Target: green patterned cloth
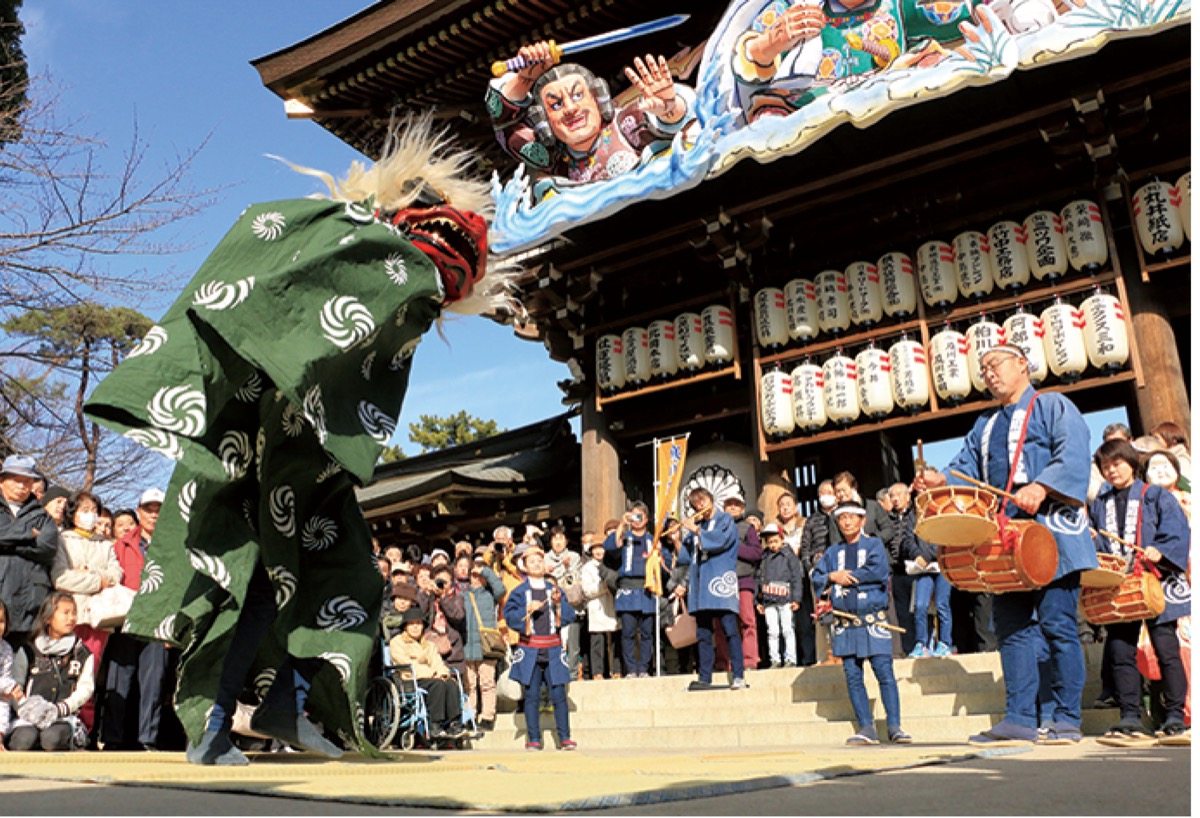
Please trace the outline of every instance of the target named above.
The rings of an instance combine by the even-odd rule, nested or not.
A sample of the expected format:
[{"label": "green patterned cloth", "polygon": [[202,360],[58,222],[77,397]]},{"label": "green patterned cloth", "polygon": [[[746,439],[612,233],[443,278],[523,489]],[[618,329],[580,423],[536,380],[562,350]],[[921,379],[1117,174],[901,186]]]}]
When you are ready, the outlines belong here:
[{"label": "green patterned cloth", "polygon": [[376,640],[382,585],[354,488],[370,480],[379,453],[394,431],[416,346],[441,311],[442,283],[434,264],[389,222],[376,220],[372,201],[351,204],[321,200],[288,200],[252,206],[242,215],[158,325],[97,388],[85,408],[99,422],[177,461],[125,631],[183,647],[175,706],[192,743],[200,740],[250,578],[260,563],[273,583],[279,613],[251,671],[261,694],[287,655],[324,660],[314,678],[308,709],[352,746],[363,746],[360,703],[367,683],[367,664]]}]

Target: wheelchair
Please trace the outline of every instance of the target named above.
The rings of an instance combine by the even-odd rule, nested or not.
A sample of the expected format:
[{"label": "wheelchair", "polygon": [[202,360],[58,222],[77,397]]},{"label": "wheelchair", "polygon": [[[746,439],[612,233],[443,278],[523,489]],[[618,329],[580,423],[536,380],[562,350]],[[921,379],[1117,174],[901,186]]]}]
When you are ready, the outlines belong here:
[{"label": "wheelchair", "polygon": [[460,674],[451,668],[462,706],[461,724],[463,731],[454,737],[433,737],[425,700],[427,693],[416,682],[413,667],[393,666],[385,637],[382,646],[382,673],[369,682],[364,703],[364,734],[369,741],[381,750],[393,747],[408,751],[417,747],[469,749],[471,740],[481,737],[476,725],[474,712],[467,698]]}]

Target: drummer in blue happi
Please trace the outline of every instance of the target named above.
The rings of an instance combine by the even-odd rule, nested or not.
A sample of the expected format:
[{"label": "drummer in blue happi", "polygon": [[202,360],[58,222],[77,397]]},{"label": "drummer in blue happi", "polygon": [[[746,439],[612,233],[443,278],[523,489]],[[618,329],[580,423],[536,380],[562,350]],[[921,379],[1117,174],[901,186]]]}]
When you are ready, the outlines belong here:
[{"label": "drummer in blue happi", "polygon": [[[1046,672],[1055,707],[1045,740],[1054,743],[1075,743],[1081,740],[1082,695],[1087,674],[1076,618],[1082,571],[1099,565],[1088,529],[1086,501],[1090,469],[1089,431],[1078,408],[1064,395],[1052,392],[1039,393],[1031,386],[1025,350],[1013,344],[999,344],[981,354],[980,367],[990,392],[1001,404],[979,416],[945,474],[927,470],[917,474],[913,490],[967,482],[948,473],[954,470],[1015,495],[1002,509],[1012,519],[1035,519],[1052,531],[1058,550],[1058,568],[1052,581],[1040,589],[996,594],[993,613],[1006,689],[1006,716],[1000,723],[968,740],[974,744],[1022,743],[1038,741],[1038,694],[1040,674]],[[1038,657],[1048,646],[1049,657],[1040,671]]]},{"label": "drummer in blue happi", "polygon": [[852,501],[836,506],[833,516],[844,541],[831,544],[818,561],[811,575],[815,597],[828,596],[835,614],[832,624],[832,654],[840,657],[858,729],[846,742],[850,745],[877,745],[879,741],[864,680],[864,664],[869,661],[878,683],[885,711],[889,742],[900,744],[912,743],[912,737],[901,728],[899,692],[893,668],[891,631],[886,627],[889,601],[890,563],[888,552],[881,539],[861,533],[867,517],[866,508]]}]

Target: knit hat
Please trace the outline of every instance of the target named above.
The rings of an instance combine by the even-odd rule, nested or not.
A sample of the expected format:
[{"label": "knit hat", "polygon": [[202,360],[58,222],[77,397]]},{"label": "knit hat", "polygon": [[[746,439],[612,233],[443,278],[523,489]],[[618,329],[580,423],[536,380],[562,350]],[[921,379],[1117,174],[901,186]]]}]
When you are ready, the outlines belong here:
[{"label": "knit hat", "polygon": [[45,490],[42,500],[43,507],[47,505],[53,500],[61,497],[70,500],[71,492],[62,486],[52,485]]},{"label": "knit hat", "polygon": [[420,609],[416,607],[412,607],[403,613],[401,621],[401,627],[405,629],[410,622],[420,622],[423,626],[427,625],[424,615]]}]

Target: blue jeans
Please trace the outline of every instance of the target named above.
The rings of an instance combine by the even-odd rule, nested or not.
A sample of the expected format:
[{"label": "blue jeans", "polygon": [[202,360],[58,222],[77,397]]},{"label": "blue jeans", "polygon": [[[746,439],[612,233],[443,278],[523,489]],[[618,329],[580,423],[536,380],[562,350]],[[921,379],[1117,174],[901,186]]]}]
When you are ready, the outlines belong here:
[{"label": "blue jeans", "polygon": [[[898,687],[894,674],[892,656],[885,654],[868,657],[879,686],[886,716],[886,721],[889,733],[899,729],[901,725],[900,705]],[[851,702],[859,729],[874,729],[874,721],[868,696],[865,687],[863,666],[867,658],[863,657],[849,656],[843,658],[843,669]]]},{"label": "blue jeans", "polygon": [[694,611],[697,627],[698,680],[702,682],[711,683],[715,661],[715,651],[713,637],[714,623],[719,623],[726,637],[732,672],[734,679],[744,678],[744,655],[742,649],[739,625],[739,617],[737,611],[710,611]]},{"label": "blue jeans", "polygon": [[570,738],[569,716],[566,689],[565,685],[550,685],[548,679],[548,660],[547,651],[541,650],[531,678],[525,690],[524,712],[527,731],[527,741],[541,743],[542,733],[540,722],[540,713],[541,691],[543,684],[548,686],[550,700],[553,706],[556,729],[560,742]]},{"label": "blue jeans", "polygon": [[[1080,572],[1072,572],[1040,589],[1026,592],[1013,592],[995,595],[993,606],[993,619],[1000,652],[1006,690],[1006,722],[1033,729],[1038,726],[1038,692],[1042,672],[1049,675],[1048,694],[1054,701],[1053,721],[1078,727],[1081,723],[1082,694],[1086,678],[1086,668],[1076,620]],[[1039,655],[1043,639],[1048,655],[1039,673]],[[1049,713],[1048,706],[1043,711],[1043,717]]]},{"label": "blue jeans", "polygon": [[[626,611],[620,613],[621,629],[621,645],[623,670],[626,677],[637,673],[647,673],[653,653],[653,614]],[[640,647],[638,643],[640,636]]]},{"label": "blue jeans", "polygon": [[916,643],[931,648],[935,643],[929,633],[928,610],[931,597],[934,599],[937,613],[937,639],[949,646],[953,645],[952,632],[952,616],[950,604],[951,584],[941,573],[935,574],[922,574],[914,577],[913,591]]}]

